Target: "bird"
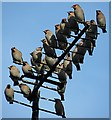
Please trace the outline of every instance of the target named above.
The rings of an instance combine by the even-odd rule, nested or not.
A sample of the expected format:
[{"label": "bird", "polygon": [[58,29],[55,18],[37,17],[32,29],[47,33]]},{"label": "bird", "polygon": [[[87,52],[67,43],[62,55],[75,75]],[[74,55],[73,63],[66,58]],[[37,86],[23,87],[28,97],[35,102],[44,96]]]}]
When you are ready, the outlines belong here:
[{"label": "bird", "polygon": [[60,24],[61,31],[61,35],[62,34],[64,35],[68,38],[72,37],[70,36],[71,32],[70,30],[70,26],[69,22],[67,22],[66,18],[63,18]]},{"label": "bird", "polygon": [[81,8],[79,4],[76,4],[71,7],[75,10],[74,11],[75,17],[77,21],[77,22],[82,23],[84,24],[85,20],[85,17],[83,9]]},{"label": "bird", "polygon": [[42,42],[43,42],[43,46],[45,53],[47,56],[56,58],[57,57],[55,49],[50,47],[48,43],[47,39],[43,39]]},{"label": "bird", "polygon": [[6,99],[9,103],[9,104],[13,104],[14,96],[14,90],[12,89],[10,84],[8,84],[5,89],[4,92]]},{"label": "bird", "polygon": [[90,26],[92,27],[90,27],[92,34],[90,35],[93,39],[97,39],[98,32],[98,28],[96,23],[95,20],[90,20]]},{"label": "bird", "polygon": [[10,76],[9,76],[12,80],[14,82],[14,86],[19,85],[18,79],[19,81],[20,77],[20,72],[18,68],[14,65],[12,65],[7,68],[9,68]]},{"label": "bird", "polygon": [[58,73],[57,73],[59,81],[62,83],[66,83],[67,81],[67,75],[63,67],[63,63],[61,63],[59,67],[60,68]]},{"label": "bird", "polygon": [[72,61],[73,63],[76,67],[77,71],[80,71],[81,70],[79,62],[80,62],[80,54],[77,54],[78,50],[78,46],[76,46],[73,51],[72,54]]},{"label": "bird", "polygon": [[20,52],[17,48],[13,47],[11,48],[11,52],[13,60],[14,63],[22,65],[23,64],[23,60],[21,50]]},{"label": "bird", "polygon": [[64,107],[60,99],[55,99],[55,108],[56,114],[62,116],[62,118],[66,118],[65,115]]},{"label": "bird", "polygon": [[19,87],[22,93],[25,98],[29,98],[30,94],[31,94],[31,90],[29,86],[25,84],[21,83],[20,85],[19,83]]},{"label": "bird", "polygon": [[104,15],[101,10],[96,10],[96,19],[98,27],[101,28],[103,33],[107,33],[106,28],[106,19]]},{"label": "bird", "polygon": [[78,49],[77,54],[79,54],[79,63],[82,63],[83,65],[84,61],[84,57],[86,53],[86,45],[83,39],[82,38],[78,44],[77,43]]},{"label": "bird", "polygon": [[45,56],[45,60],[49,68],[51,69],[56,62],[58,60],[55,58],[50,57],[46,55]]},{"label": "bird", "polygon": [[94,51],[92,51],[95,46],[95,42],[94,37],[95,37],[95,33],[93,33],[92,28],[92,24],[91,26],[92,22],[93,21],[86,21],[85,23],[89,25],[89,28],[86,30],[84,44],[85,42],[86,50],[88,50],[89,55],[92,56],[92,52]]},{"label": "bird", "polygon": [[23,63],[22,70],[24,74],[24,75],[29,76],[33,76],[34,74],[32,70],[32,67],[27,63],[29,62],[25,61]]},{"label": "bird", "polygon": [[43,75],[44,73],[44,68],[45,70],[44,65],[45,64],[40,63],[39,65],[36,65],[33,67],[36,71],[38,75]]},{"label": "bird", "polygon": [[60,27],[60,24],[56,24],[55,27],[55,32],[58,43],[58,49],[63,50],[65,50],[67,48],[68,42],[67,44],[67,39],[65,35],[61,34],[62,31]]},{"label": "bird", "polygon": [[[96,23],[94,20],[90,20],[89,27],[87,31],[86,30],[86,34],[85,38],[87,39],[86,42],[88,41],[89,42],[90,46],[89,44],[90,48],[89,51],[89,55],[92,55],[93,49],[94,51],[94,47],[96,47],[96,40],[98,35],[98,31]],[[91,48],[92,50],[91,49],[92,52],[90,52],[90,50]],[[88,39],[89,39],[90,40],[88,40]]]},{"label": "bird", "polygon": [[47,40],[49,45],[53,48],[57,48],[57,40],[54,34],[48,29],[43,31],[45,33],[45,37]]},{"label": "bird", "polygon": [[51,70],[50,69],[46,62],[46,58],[45,57],[42,61],[43,65],[44,65],[44,69],[47,71]]},{"label": "bird", "polygon": [[37,66],[35,65],[39,64],[41,63],[36,63],[33,59],[33,57],[31,57],[30,60],[32,66]]},{"label": "bird", "polygon": [[57,88],[58,94],[61,96],[61,100],[64,101],[65,99],[64,100],[64,95],[66,88],[66,84],[64,84],[64,85],[61,89],[58,85]]},{"label": "bird", "polygon": [[32,56],[31,60],[32,64],[38,64],[39,65],[41,61],[42,55],[42,47],[37,47],[39,48],[35,48],[37,49],[29,54]]},{"label": "bird", "polygon": [[89,55],[92,56],[93,54],[93,49],[94,47],[91,41],[92,41],[92,39],[87,37],[86,36],[84,41],[85,45],[87,51],[88,50]]},{"label": "bird", "polygon": [[76,35],[77,35],[79,31],[79,26],[75,18],[75,15],[73,11],[66,12],[68,13],[68,21],[71,32],[72,30],[75,34]]},{"label": "bird", "polygon": [[66,73],[69,77],[69,79],[72,79],[72,63],[70,55],[70,54],[69,52],[66,56],[66,58],[65,58],[63,63],[63,67]]}]

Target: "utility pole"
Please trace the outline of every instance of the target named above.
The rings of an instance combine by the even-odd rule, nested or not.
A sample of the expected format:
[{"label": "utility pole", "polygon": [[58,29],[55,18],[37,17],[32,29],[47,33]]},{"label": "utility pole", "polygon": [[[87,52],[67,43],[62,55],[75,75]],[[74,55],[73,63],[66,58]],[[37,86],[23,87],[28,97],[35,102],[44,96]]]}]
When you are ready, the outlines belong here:
[{"label": "utility pole", "polygon": [[32,108],[32,120],[38,120],[39,118],[39,103],[40,91],[37,91],[37,93],[34,98],[33,101],[33,102],[32,105],[33,103]]},{"label": "utility pole", "polygon": [[[72,62],[66,66],[71,66],[71,71],[72,69],[72,64],[73,62],[75,64],[73,60],[73,56],[72,55],[72,59],[68,59],[68,60],[65,58],[66,56],[70,57],[70,51],[73,55],[74,52],[76,55],[80,55],[83,57],[80,57],[80,56],[76,58],[78,65],[79,63],[83,64],[84,55],[86,55],[82,53],[78,53],[80,52],[78,49],[76,52],[71,50],[74,46],[75,45],[81,47],[79,48],[83,48],[81,51],[85,48],[85,51],[92,47],[92,45],[97,38],[92,38],[92,36],[90,38],[90,35],[96,36],[98,35],[98,34],[97,30],[95,33],[94,28],[98,29],[97,28],[97,25],[94,25],[91,29],[91,26],[85,22],[81,24],[85,25],[83,29],[78,31],[77,36],[71,35],[71,31],[70,30],[70,35],[67,35],[62,32],[62,34],[60,31],[59,35],[63,35],[62,38],[66,37],[66,39],[72,37],[74,40],[66,46],[66,48],[61,51],[63,51],[61,55],[60,56],[56,56],[55,59],[56,59],[52,67],[48,66],[50,70],[46,70],[44,66],[48,64],[48,62],[44,63],[43,62],[42,53],[53,59],[54,57],[51,56],[52,54],[48,56],[47,52],[45,50],[44,45],[43,43],[43,47],[39,47],[39,55],[37,56],[37,52],[36,55],[34,57],[35,61],[31,61],[32,66],[31,66],[27,63],[29,62],[23,61],[22,54],[19,50],[14,47],[10,49],[14,52],[17,51],[17,55],[12,53],[13,63],[17,64],[22,65],[22,70],[24,74],[22,75],[20,75],[20,73],[19,69],[15,66],[14,67],[13,65],[9,67],[10,71],[10,77],[14,83],[14,85],[18,86],[19,87],[21,91],[19,91],[12,89],[10,85],[8,84],[5,90],[5,95],[6,99],[10,104],[14,102],[31,108],[32,110],[32,116],[31,120],[38,120],[39,118],[39,112],[40,110],[48,113],[58,115],[56,116],[61,116],[62,118],[66,118],[64,107],[61,101],[65,99],[64,98],[58,99],[51,99],[43,97],[40,96],[40,92],[39,88],[42,87],[46,89],[55,91],[56,92],[61,96],[62,95],[60,94],[65,92],[66,85],[67,81],[67,77],[68,75],[69,79],[72,79],[72,72],[71,74],[71,78],[69,75],[65,70],[64,68],[58,68],[62,71],[55,73],[56,75],[57,73],[58,77],[52,76],[52,72],[53,74],[55,72],[57,67],[61,62],[62,66],[64,62],[61,60],[64,60]],[[42,99],[55,103],[55,112],[45,109],[39,107],[39,100]],[[30,101],[31,104],[32,102],[32,106],[22,102],[20,102],[14,99],[14,93],[17,93],[23,95],[23,97]],[[88,42],[90,42],[90,46],[78,45],[78,43],[77,43],[81,38],[83,43]],[[58,49],[62,50],[61,49],[58,43],[58,45],[57,48],[51,47],[51,45],[47,43],[48,50],[53,50]],[[43,85],[43,83],[48,83],[56,86],[58,88],[52,88],[48,86]],[[88,31],[89,29],[90,28],[88,39],[87,37],[83,38],[82,39],[82,35]],[[24,80],[24,78],[27,78],[35,80],[34,82],[31,82],[27,80]],[[76,23],[77,21],[77,26],[79,23],[75,17],[73,22]],[[29,84],[33,86],[31,91],[30,87],[26,84]],[[20,59],[18,58],[18,52],[20,57],[22,62],[20,64]],[[38,62],[36,57],[38,57],[40,57],[40,61]],[[62,81],[60,78],[60,72],[62,73]],[[42,71],[40,67],[42,63],[43,71]],[[44,51],[43,53],[41,48],[44,48],[45,54]],[[67,75],[64,81],[64,76],[67,74]],[[57,80],[58,78],[59,82],[55,80],[56,78]],[[66,29],[69,29],[69,27],[66,27]],[[13,70],[11,72],[12,66],[13,68]],[[95,46],[94,44],[93,48],[93,50]],[[52,77],[54,80],[50,79]],[[62,21],[65,20],[64,18]],[[14,59],[14,54],[15,56],[15,58]],[[66,21],[65,26],[67,22]],[[63,95],[63,97],[64,97],[64,93]],[[21,82],[23,83],[18,83]]]}]

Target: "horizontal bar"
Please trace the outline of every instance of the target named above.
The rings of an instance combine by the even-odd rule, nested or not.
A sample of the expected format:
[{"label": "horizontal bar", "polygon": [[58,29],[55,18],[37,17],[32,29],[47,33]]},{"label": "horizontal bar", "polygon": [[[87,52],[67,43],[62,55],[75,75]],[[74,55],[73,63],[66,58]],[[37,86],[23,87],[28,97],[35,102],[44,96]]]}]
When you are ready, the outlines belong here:
[{"label": "horizontal bar", "polygon": [[54,102],[56,101],[48,98],[42,97],[40,97],[40,99],[46,100],[49,101]]},{"label": "horizontal bar", "polygon": [[32,106],[24,103],[22,102],[16,101],[18,100],[13,100],[13,102],[23,105],[27,107],[31,107],[32,109]]}]

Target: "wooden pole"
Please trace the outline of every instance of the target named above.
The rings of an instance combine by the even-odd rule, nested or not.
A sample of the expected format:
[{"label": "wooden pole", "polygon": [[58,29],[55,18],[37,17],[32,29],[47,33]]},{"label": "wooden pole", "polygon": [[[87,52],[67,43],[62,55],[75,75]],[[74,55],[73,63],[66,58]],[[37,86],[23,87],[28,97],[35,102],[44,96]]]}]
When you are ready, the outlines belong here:
[{"label": "wooden pole", "polygon": [[39,118],[39,102],[40,92],[39,90],[33,99],[32,112],[32,120],[38,120]]}]

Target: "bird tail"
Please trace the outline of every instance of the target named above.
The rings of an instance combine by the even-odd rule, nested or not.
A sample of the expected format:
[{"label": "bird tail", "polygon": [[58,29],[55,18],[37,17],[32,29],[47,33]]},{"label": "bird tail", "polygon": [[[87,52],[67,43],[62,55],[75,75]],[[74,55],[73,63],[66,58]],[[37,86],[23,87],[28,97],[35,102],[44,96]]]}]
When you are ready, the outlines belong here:
[{"label": "bird tail", "polygon": [[107,33],[106,29],[102,29],[103,34],[104,33]]},{"label": "bird tail", "polygon": [[80,71],[80,65],[79,64],[75,64],[76,66],[77,71]]},{"label": "bird tail", "polygon": [[64,115],[62,115],[62,118],[66,118],[66,116]]},{"label": "bird tail", "polygon": [[92,51],[91,50],[92,49],[88,50],[89,55],[92,56]]},{"label": "bird tail", "polygon": [[72,79],[72,75],[73,74],[69,75],[69,79]]}]

